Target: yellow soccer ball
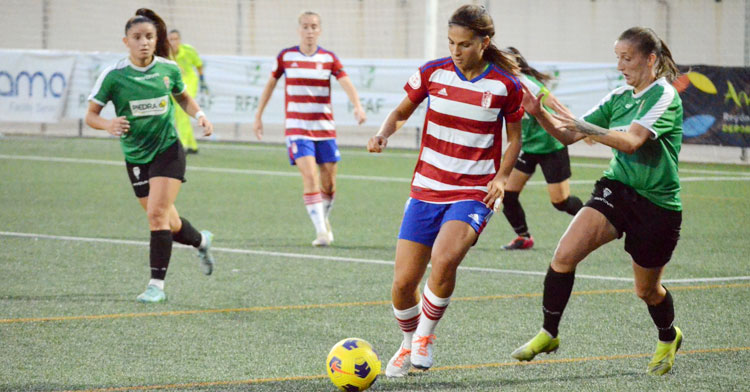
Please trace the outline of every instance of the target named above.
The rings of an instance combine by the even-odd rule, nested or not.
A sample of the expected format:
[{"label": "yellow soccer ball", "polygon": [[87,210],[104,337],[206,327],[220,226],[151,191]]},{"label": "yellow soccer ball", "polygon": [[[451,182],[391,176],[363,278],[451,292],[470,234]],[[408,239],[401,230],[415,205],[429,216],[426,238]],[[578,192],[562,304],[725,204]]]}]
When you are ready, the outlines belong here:
[{"label": "yellow soccer ball", "polygon": [[362,339],[356,338],[348,338],[341,341],[334,345],[327,356],[326,363],[327,373],[333,384],[341,390],[351,392],[363,391],[369,388],[375,381],[381,370],[381,362],[377,354],[369,343]]}]

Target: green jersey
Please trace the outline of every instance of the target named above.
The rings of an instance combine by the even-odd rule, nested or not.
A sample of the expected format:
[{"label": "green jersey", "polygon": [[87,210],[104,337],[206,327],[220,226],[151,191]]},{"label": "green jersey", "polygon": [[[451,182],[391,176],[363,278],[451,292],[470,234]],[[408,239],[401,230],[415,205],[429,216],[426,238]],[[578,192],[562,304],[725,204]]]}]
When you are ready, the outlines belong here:
[{"label": "green jersey", "polygon": [[611,92],[598,105],[583,116],[585,121],[612,130],[626,132],[632,123],[637,123],[650,131],[653,135],[632,155],[613,149],[614,156],[610,162],[610,168],[603,173],[605,177],[628,185],[641,195],[662,208],[678,211],[682,210],[678,172],[678,157],[681,147],[683,132],[683,111],[681,99],[676,91],[664,78],[660,78],[638,94],[634,94],[632,86],[623,86]]},{"label": "green jersey", "polygon": [[104,107],[109,100],[113,103],[117,116],[125,116],[131,125],[129,131],[120,137],[121,145],[127,163],[142,164],[151,162],[155,156],[165,150],[178,140],[174,124],[174,107],[169,95],[182,93],[185,89],[178,66],[175,62],[154,55],[154,60],[147,67],[136,67],[128,58],[121,60],[116,64],[105,69],[96,82],[89,100]]},{"label": "green jersey", "polygon": [[[537,122],[535,118],[527,113],[525,113],[522,120],[522,151],[526,153],[535,154],[546,154],[563,149],[565,146],[544,130],[544,128]],[[544,91],[548,91],[542,83],[531,75],[522,74],[519,79],[535,96]],[[544,107],[546,111],[554,113],[551,109]]]}]

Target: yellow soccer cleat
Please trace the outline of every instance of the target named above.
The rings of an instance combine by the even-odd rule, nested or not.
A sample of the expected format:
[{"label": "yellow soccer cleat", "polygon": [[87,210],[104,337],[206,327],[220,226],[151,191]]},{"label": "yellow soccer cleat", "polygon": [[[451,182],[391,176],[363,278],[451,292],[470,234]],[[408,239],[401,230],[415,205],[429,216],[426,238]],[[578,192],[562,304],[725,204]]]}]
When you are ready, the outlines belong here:
[{"label": "yellow soccer cleat", "polygon": [[535,337],[511,353],[511,356],[516,359],[522,361],[531,361],[537,354],[544,353],[548,354],[554,352],[559,348],[560,342],[560,338],[554,338],[546,331],[542,329]]},{"label": "yellow soccer cleat", "polygon": [[679,328],[675,327],[676,333],[675,339],[671,342],[667,343],[659,341],[657,345],[657,348],[655,353],[648,365],[647,373],[653,375],[664,375],[672,369],[677,351],[680,347],[683,339],[683,334]]}]

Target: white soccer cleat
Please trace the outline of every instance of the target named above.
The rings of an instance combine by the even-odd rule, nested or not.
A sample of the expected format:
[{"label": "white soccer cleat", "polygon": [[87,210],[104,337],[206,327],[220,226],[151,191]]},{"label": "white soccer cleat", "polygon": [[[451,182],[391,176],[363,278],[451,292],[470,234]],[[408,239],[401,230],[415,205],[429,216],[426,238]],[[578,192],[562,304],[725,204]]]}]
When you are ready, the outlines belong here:
[{"label": "white soccer cleat", "polygon": [[330,245],[332,241],[330,237],[329,232],[322,232],[317,234],[317,238],[316,239],[312,241],[312,245],[316,247],[325,247],[330,246]]},{"label": "white soccer cleat", "polygon": [[412,342],[412,349],[410,357],[411,363],[415,368],[422,370],[428,370],[433,364],[433,346],[435,335],[430,335],[424,336],[414,335]]},{"label": "white soccer cleat", "polygon": [[386,376],[390,378],[397,377],[403,377],[407,375],[411,367],[411,363],[410,358],[411,350],[405,348],[401,346],[388,363],[386,369]]}]

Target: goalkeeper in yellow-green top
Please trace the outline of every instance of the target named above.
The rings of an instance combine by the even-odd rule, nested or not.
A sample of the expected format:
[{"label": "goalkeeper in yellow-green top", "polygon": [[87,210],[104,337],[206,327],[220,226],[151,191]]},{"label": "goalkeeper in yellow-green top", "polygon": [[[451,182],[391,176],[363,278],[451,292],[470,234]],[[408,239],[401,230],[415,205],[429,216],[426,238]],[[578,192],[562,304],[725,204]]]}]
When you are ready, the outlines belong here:
[{"label": "goalkeeper in yellow-green top", "polygon": [[[191,97],[196,97],[199,85],[202,94],[208,94],[208,89],[203,76],[203,63],[195,48],[190,45],[181,42],[181,36],[178,30],[174,29],[169,32],[168,39],[173,60],[177,63],[181,71],[182,77],[188,93]],[[176,105],[177,109],[175,112],[175,125],[177,129],[179,138],[188,154],[198,152],[198,148],[189,116]]]}]

